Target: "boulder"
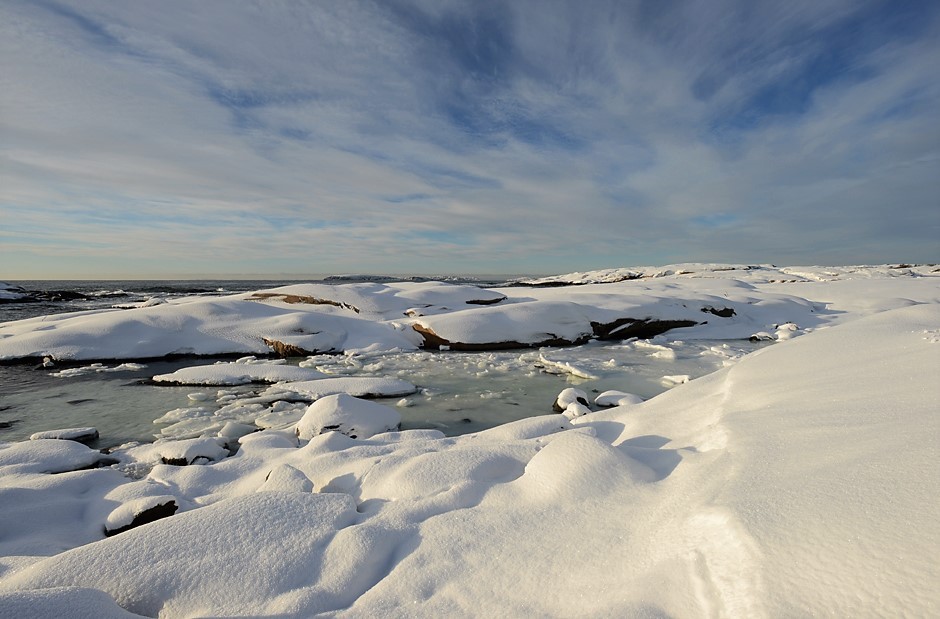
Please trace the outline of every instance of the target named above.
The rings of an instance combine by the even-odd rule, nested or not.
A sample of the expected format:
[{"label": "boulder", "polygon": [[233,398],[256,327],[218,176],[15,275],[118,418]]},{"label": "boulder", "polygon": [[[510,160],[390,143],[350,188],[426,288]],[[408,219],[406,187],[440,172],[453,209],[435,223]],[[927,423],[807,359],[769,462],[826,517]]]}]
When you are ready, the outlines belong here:
[{"label": "boulder", "polygon": [[311,404],[295,428],[298,438],[308,440],[322,433],[333,431],[341,433],[353,438],[365,439],[379,433],[397,430],[401,421],[401,415],[393,408],[351,396],[343,393],[324,397]]}]

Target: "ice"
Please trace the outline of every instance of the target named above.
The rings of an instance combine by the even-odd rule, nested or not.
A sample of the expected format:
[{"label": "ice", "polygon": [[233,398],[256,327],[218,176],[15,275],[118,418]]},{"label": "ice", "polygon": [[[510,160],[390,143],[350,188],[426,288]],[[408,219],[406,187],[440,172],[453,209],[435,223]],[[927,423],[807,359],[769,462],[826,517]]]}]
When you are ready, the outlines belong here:
[{"label": "ice", "polygon": [[168,374],[157,375],[153,377],[154,382],[182,385],[241,385],[256,382],[265,382],[270,383],[303,381],[325,377],[323,373],[315,370],[276,363],[260,362],[251,357],[231,363],[225,363],[187,367]]}]

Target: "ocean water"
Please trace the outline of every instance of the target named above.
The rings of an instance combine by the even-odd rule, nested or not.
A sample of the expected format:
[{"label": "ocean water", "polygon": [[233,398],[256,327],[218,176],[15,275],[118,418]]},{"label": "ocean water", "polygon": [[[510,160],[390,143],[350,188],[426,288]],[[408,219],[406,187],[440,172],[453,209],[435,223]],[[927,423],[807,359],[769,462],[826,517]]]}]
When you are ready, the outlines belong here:
[{"label": "ocean water", "polygon": [[[713,372],[759,346],[748,342],[672,342],[599,342],[568,348],[471,353],[427,351],[371,354],[367,356],[326,355],[288,360],[340,376],[391,376],[411,382],[419,388],[414,395],[378,400],[400,411],[403,429],[434,428],[450,436],[476,431],[526,417],[552,413],[553,400],[561,390],[572,385],[586,392],[591,400],[605,390],[615,389],[651,398],[676,384],[664,376],[696,377]],[[266,384],[235,387],[174,387],[150,384],[148,378],[187,366],[213,363],[213,359],[185,359],[128,366],[115,362],[77,374],[26,365],[0,365],[0,441],[24,440],[37,431],[94,425],[102,436],[95,446],[102,448],[133,441],[150,441],[164,436],[180,438],[211,430],[219,421],[212,415],[235,398],[251,398],[267,388]],[[219,295],[273,287],[294,282],[250,281],[203,281],[199,282],[42,282],[42,290],[78,292],[83,297],[38,303],[0,305],[1,316],[10,319],[130,303],[156,296]],[[198,409],[203,408],[179,426],[153,422],[170,411]],[[249,424],[271,409],[258,410],[256,405],[228,418]],[[22,287],[37,291],[36,283],[23,282]]]}]

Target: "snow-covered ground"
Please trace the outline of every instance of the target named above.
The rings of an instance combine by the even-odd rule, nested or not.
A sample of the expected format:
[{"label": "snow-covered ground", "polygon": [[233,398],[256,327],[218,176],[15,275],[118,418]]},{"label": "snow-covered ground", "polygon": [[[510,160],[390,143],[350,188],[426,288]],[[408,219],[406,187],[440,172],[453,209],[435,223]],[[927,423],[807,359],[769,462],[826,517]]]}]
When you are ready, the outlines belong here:
[{"label": "snow-covered ground", "polygon": [[[305,285],[207,300],[192,299],[143,308],[56,316],[0,325],[0,358],[137,359],[176,353],[266,353],[278,342],[309,352],[414,350],[419,347],[493,348],[626,337],[640,329],[670,328],[662,339],[732,339],[764,334],[774,342],[710,375],[684,383],[646,401],[616,392],[603,400],[623,404],[603,409],[574,391],[561,395],[558,414],[536,416],[477,433],[448,438],[433,430],[394,431],[396,410],[322,387],[322,380],[256,360],[184,370],[179,382],[198,384],[290,380],[271,386],[271,397],[294,393],[280,423],[251,427],[230,425],[210,436],[121,447],[105,455],[76,442],[48,439],[0,444],[0,616],[126,617],[130,616],[611,616],[624,617],[935,616],[939,614],[940,501],[940,419],[940,273],[933,267],[735,267],[724,265],[681,265],[651,269],[624,269],[549,278],[538,286],[488,290],[434,283]],[[579,372],[576,360],[544,354],[546,360]]]}]

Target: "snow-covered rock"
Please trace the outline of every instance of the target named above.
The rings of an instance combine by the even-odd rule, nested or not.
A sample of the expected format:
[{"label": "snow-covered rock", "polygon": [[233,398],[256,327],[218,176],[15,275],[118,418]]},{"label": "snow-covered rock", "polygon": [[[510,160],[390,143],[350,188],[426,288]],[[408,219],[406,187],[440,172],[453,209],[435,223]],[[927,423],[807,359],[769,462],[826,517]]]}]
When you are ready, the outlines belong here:
[{"label": "snow-covered rock", "polygon": [[553,409],[557,412],[563,412],[572,404],[578,403],[586,407],[588,406],[588,398],[587,393],[582,390],[575,388],[566,388],[559,393],[553,405]]},{"label": "snow-covered rock", "polygon": [[54,439],[63,440],[70,440],[85,443],[91,442],[99,438],[99,433],[97,429],[93,427],[80,427],[78,428],[71,428],[46,431],[35,433],[30,436],[30,440]]},{"label": "snow-covered rock", "polygon": [[599,394],[595,399],[595,405],[602,407],[608,407],[629,405],[642,403],[644,400],[639,396],[634,394],[616,390],[608,390]]},{"label": "snow-covered rock", "polygon": [[353,438],[368,438],[376,434],[396,430],[401,422],[401,415],[393,408],[344,394],[337,394],[321,398],[311,405],[296,426],[296,433],[299,438],[307,440],[325,432],[338,432]]},{"label": "snow-covered rock", "polygon": [[155,521],[173,515],[178,509],[175,496],[170,495],[159,495],[142,497],[123,504],[114,510],[108,515],[105,525],[105,535],[111,536]]}]

